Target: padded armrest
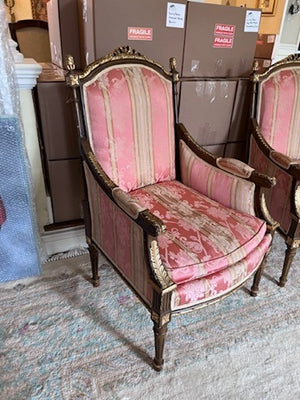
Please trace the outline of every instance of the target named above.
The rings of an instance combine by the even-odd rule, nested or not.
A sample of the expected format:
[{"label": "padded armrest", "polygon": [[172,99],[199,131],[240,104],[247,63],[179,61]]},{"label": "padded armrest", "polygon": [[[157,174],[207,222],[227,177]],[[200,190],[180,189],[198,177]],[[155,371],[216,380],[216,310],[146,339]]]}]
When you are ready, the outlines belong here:
[{"label": "padded armrest", "polygon": [[300,165],[300,160],[298,159],[293,159],[289,157],[288,156],[274,150],[270,152],[270,157],[272,161],[273,161],[281,167],[287,170],[293,165]]},{"label": "padded armrest", "polygon": [[217,166],[221,169],[225,171],[233,174],[239,177],[244,178],[249,178],[254,170],[254,168],[253,168],[241,161],[233,158],[226,158],[219,157],[216,161]]},{"label": "padded armrest", "polygon": [[128,193],[117,187],[112,190],[112,194],[113,198],[119,207],[139,224],[145,231],[153,236],[157,236],[162,233],[166,232],[166,228],[162,221],[148,210],[147,208],[143,206]]},{"label": "padded armrest", "polygon": [[125,211],[128,215],[134,219],[137,219],[139,213],[146,210],[146,207],[142,206],[139,202],[134,199],[127,193],[118,187],[117,187],[112,190],[112,195],[115,201],[123,211]]}]

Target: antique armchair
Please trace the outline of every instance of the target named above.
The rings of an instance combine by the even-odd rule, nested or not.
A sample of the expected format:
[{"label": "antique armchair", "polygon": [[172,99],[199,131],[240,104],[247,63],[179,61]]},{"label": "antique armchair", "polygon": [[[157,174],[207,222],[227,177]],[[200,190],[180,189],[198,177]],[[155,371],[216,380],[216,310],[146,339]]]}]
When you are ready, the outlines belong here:
[{"label": "antique armchair", "polygon": [[276,178],[277,183],[274,187],[264,190],[267,204],[271,217],[280,223],[278,230],[284,238],[286,243],[286,250],[283,268],[279,282],[279,285],[283,287],[286,283],[289,270],[300,243],[300,55],[292,55],[283,60],[279,61],[261,75],[254,71],[253,78],[252,127],[250,142],[249,164],[259,171]]},{"label": "antique armchair", "polygon": [[154,325],[155,350],[154,369],[161,370],[163,363],[163,351],[166,332],[171,316],[202,307],[225,297],[240,287],[254,274],[252,295],[256,296],[266,255],[270,248],[274,226],[265,207],[261,187],[271,187],[275,180],[257,173],[245,164],[233,159],[217,158],[200,147],[189,135],[182,124],[177,123],[176,100],[176,83],[178,79],[175,60],[171,59],[172,70],[169,74],[160,66],[128,47],[122,47],[87,67],[84,72],[76,72],[71,55],[67,60],[67,83],[72,89],[80,135],[80,146],[86,185],[85,220],[86,234],[91,260],[94,286],[99,286],[98,267],[98,251],[104,253],[116,270],[150,312]]}]

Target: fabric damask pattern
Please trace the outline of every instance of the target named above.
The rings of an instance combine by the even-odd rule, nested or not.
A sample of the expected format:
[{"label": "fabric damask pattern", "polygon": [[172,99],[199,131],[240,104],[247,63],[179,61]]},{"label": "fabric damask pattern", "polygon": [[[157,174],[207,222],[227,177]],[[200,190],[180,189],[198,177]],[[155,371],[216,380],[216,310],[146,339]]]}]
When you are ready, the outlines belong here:
[{"label": "fabric damask pattern", "polygon": [[248,254],[246,258],[223,270],[200,279],[178,285],[173,294],[172,301],[172,309],[175,310],[183,307],[195,305],[207,300],[208,298],[212,299],[221,294],[225,295],[235,287],[241,285],[255,270],[262,260],[271,242],[271,235],[267,234],[259,244],[252,252]]},{"label": "fabric damask pattern", "polygon": [[265,222],[253,216],[225,207],[192,189],[188,188],[177,181],[164,182],[138,189],[129,194],[145,206],[164,222],[167,229],[166,233],[158,237],[158,241],[161,258],[172,280],[179,284],[201,278],[225,269],[230,265],[237,263],[245,258],[259,246],[265,236],[266,228]]},{"label": "fabric damask pattern", "polygon": [[254,183],[245,180],[219,170],[202,160],[193,153],[183,141],[180,141],[180,149],[181,171],[182,182],[192,188],[227,207],[253,215],[255,215],[254,206],[254,193],[255,187]]},{"label": "fabric damask pattern", "polygon": [[291,69],[285,69],[284,71],[274,72],[267,80],[262,83],[259,95],[258,107],[259,113],[257,119],[263,135],[270,146],[277,151],[282,153],[293,159],[300,159],[300,142],[299,138],[300,116],[300,68],[291,67]]},{"label": "fabric damask pattern", "polygon": [[171,82],[164,78],[154,71],[144,66],[123,65],[119,68],[109,69],[98,74],[93,80],[84,86],[83,90],[85,106],[88,114],[88,134],[95,156],[109,177],[123,190],[127,192],[146,185],[168,180],[175,179],[173,108],[172,101],[172,89]]}]

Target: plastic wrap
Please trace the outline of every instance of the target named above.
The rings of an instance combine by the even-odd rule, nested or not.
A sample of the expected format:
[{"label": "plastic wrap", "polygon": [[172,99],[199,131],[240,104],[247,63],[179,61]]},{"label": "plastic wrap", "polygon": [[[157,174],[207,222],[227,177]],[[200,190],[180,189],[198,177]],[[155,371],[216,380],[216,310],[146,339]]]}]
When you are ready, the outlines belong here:
[{"label": "plastic wrap", "polygon": [[20,110],[19,91],[15,75],[14,60],[9,44],[10,40],[3,1],[0,4],[0,74],[1,78],[0,93],[0,141],[1,145],[0,158],[0,195],[1,201],[0,254],[0,281],[7,281],[40,274],[40,259],[38,251],[38,245],[39,241],[32,197],[32,187],[30,170],[24,142],[23,126],[20,116]]},{"label": "plastic wrap", "polygon": [[0,116],[19,114],[20,109],[19,104],[19,97],[16,82],[15,75],[14,60],[9,45],[9,39],[10,39],[6,17],[4,3],[0,1],[0,74],[1,78],[0,93]]}]

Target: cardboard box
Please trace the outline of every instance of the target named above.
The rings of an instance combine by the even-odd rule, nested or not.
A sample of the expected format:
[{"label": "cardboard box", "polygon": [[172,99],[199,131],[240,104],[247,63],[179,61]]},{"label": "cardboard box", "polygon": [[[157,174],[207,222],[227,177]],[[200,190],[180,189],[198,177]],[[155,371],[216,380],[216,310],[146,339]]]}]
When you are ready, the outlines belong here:
[{"label": "cardboard box", "polygon": [[[186,28],[186,33],[182,76],[189,77],[240,77],[249,76],[252,69],[261,12],[258,10],[251,10],[244,8],[201,3],[190,2],[188,5]],[[254,16],[254,21],[250,20],[250,16]]]},{"label": "cardboard box", "polygon": [[261,73],[265,72],[270,66],[272,64],[272,60],[271,59],[259,58],[255,58],[255,62],[256,60],[258,63],[258,72]]},{"label": "cardboard box", "polygon": [[124,1],[116,0],[78,0],[80,35],[82,62],[84,66],[105,55],[118,47],[128,45],[149,58],[161,64],[169,71],[169,57],[176,57],[179,71],[181,69],[184,38],[187,0],[177,0],[173,3],[166,0],[128,0]]},{"label": "cardboard box", "polygon": [[258,34],[257,41],[256,40],[255,58],[271,59],[276,38],[276,34]]}]

